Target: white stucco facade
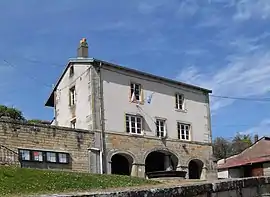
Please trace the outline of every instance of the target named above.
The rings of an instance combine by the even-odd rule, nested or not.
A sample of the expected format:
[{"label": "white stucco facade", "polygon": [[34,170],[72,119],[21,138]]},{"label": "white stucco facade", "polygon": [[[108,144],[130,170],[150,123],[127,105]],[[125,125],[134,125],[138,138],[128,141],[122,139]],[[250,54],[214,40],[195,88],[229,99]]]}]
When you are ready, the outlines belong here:
[{"label": "white stucco facade", "polygon": [[[91,115],[90,110],[90,103],[88,98],[90,95],[89,81],[90,79],[90,65],[81,65],[83,64],[78,65],[74,64],[74,74],[70,78],[69,71],[65,73],[59,84],[55,94],[55,117],[54,124],[60,126],[71,127],[72,120],[76,120],[76,128],[87,129],[91,128],[90,115]],[[75,87],[75,105],[70,107],[69,100],[70,88]]]},{"label": "white stucco facade", "polygon": [[[207,142],[211,142],[210,134],[210,130],[208,110],[209,110],[208,95],[203,93],[202,91],[194,90],[147,78],[139,75],[127,73],[113,69],[107,70],[103,68],[101,74],[103,82],[104,105],[105,113],[105,130],[115,132],[125,132],[125,114],[137,114],[143,116],[143,131],[144,135],[152,136],[156,136],[156,127],[155,122],[156,118],[165,119],[167,138],[178,139],[177,122],[186,123],[191,125],[191,129],[190,133],[191,137],[190,141]],[[130,102],[130,83],[136,83],[141,85],[143,94],[144,104],[138,104]],[[175,110],[175,93],[184,94],[184,110]],[[146,97],[152,94],[151,104],[146,102]]]},{"label": "white stucco facade", "polygon": [[[167,138],[178,139],[177,122],[190,124],[190,140],[200,142],[211,143],[211,132],[209,102],[209,95],[203,91],[170,83],[155,79],[148,78],[144,76],[128,72],[114,68],[107,69],[101,67],[100,74],[102,83],[104,111],[104,130],[110,132],[126,132],[125,113],[130,114],[139,115],[143,118],[142,127],[142,134],[155,137],[156,135],[156,127],[155,122],[156,118],[161,118],[165,120],[165,125]],[[92,129],[92,115],[91,109],[93,105],[91,94],[92,89],[91,78],[91,63],[79,64],[73,63],[74,75],[70,78],[68,69],[60,81],[57,88],[55,102],[55,119],[54,124],[61,126],[65,126],[70,127],[72,120],[76,119],[76,128],[85,129]],[[135,83],[140,84],[143,97],[145,103],[137,105],[136,103],[130,102],[130,83]],[[184,110],[175,110],[175,94],[177,93],[184,95]],[[69,92],[71,87],[75,87],[75,106],[69,106]],[[146,98],[152,93],[151,104],[147,103]]]}]

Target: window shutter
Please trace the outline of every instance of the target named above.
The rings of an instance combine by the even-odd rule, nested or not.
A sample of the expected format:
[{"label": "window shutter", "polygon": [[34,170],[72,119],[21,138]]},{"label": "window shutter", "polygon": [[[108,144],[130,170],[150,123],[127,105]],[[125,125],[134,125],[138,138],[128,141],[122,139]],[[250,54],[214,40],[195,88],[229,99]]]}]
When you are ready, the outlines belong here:
[{"label": "window shutter", "polygon": [[129,97],[129,102],[131,102],[131,82],[130,84],[128,93],[129,93],[128,99]]},{"label": "window shutter", "polygon": [[145,101],[144,97],[144,93],[142,85],[141,84],[141,88],[140,97],[141,97],[140,102],[142,104],[144,104],[144,99]]}]

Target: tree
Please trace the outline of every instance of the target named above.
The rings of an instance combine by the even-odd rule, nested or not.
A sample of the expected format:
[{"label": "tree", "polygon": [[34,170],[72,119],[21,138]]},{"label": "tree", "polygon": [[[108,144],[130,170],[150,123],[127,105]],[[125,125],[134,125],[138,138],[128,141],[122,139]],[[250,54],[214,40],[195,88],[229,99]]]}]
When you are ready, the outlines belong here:
[{"label": "tree", "polygon": [[239,133],[238,132],[232,141],[232,150],[233,154],[238,154],[240,153],[252,145],[252,136],[250,135],[242,135]]},{"label": "tree", "polygon": [[44,121],[37,119],[29,119],[31,120],[27,120],[27,123],[39,124],[43,124],[44,122]]},{"label": "tree", "polygon": [[213,145],[213,154],[215,158],[219,160],[231,156],[232,152],[231,147],[231,142],[222,137],[218,137],[214,140]]},{"label": "tree", "polygon": [[12,108],[2,105],[0,105],[0,118],[5,116],[15,120],[21,121],[25,121],[25,119],[22,112],[21,111],[17,109],[12,107]]}]

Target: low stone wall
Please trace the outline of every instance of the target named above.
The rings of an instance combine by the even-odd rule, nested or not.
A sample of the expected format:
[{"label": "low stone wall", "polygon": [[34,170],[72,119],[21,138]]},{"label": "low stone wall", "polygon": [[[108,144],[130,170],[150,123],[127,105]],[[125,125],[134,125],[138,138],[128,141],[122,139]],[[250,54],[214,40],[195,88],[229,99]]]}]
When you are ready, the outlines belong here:
[{"label": "low stone wall", "polygon": [[112,192],[97,192],[76,194],[60,195],[43,195],[42,197],[89,197],[257,197],[270,196],[270,177],[250,178],[219,181],[212,183],[191,184],[187,185],[170,187],[162,188],[153,188],[149,189],[135,190],[126,189],[126,191],[121,190]]},{"label": "low stone wall", "polygon": [[[17,153],[18,153],[18,149],[36,150],[45,151],[64,152],[69,154],[71,159],[67,169],[75,171],[82,171],[89,172],[89,164],[88,149],[93,142],[94,133],[84,130],[74,129],[62,127],[58,127],[44,124],[25,124],[8,120],[4,120],[0,119],[0,145],[4,146],[9,149]],[[33,162],[28,162],[29,165],[37,165]]]}]

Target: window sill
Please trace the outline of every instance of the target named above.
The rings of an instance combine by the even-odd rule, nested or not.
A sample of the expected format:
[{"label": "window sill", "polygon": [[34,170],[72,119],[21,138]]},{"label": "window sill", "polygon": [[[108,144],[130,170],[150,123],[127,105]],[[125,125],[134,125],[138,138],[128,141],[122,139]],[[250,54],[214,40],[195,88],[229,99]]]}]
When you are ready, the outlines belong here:
[{"label": "window sill", "polygon": [[72,109],[76,107],[76,104],[72,104],[74,105],[69,105],[69,108]]},{"label": "window sill", "polygon": [[190,142],[191,140],[179,139],[177,140],[185,142]]},{"label": "window sill", "polygon": [[130,103],[139,104],[140,105],[144,105],[144,102],[142,101],[136,101],[138,102],[134,101],[130,101]]},{"label": "window sill", "polygon": [[136,136],[144,136],[144,132],[140,133],[142,134],[134,133],[129,133],[129,135]]},{"label": "window sill", "polygon": [[175,107],[175,111],[178,112],[187,113],[187,109],[176,109]]}]

